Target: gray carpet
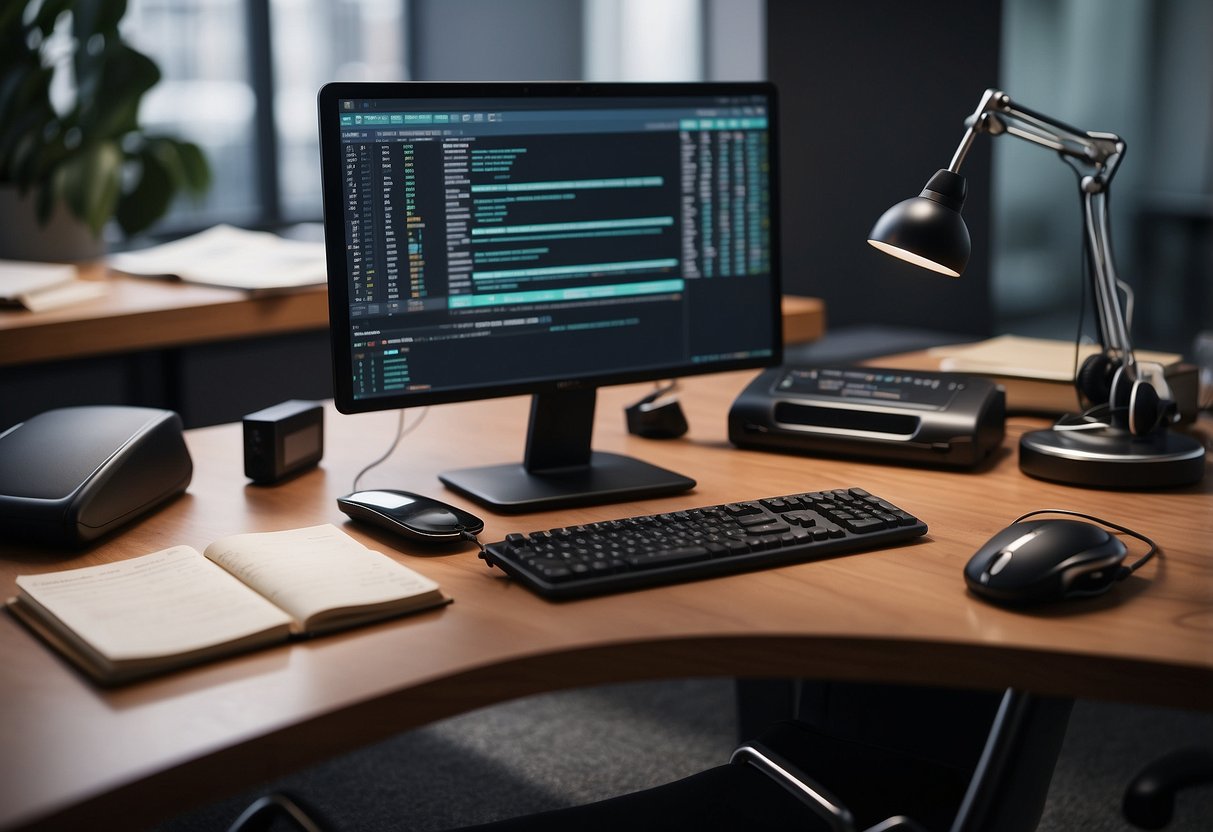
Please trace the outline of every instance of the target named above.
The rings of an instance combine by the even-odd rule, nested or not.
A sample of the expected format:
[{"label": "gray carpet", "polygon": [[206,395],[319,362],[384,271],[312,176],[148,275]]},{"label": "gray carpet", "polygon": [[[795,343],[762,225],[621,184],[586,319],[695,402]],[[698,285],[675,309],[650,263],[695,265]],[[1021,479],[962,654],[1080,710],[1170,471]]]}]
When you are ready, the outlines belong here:
[{"label": "gray carpet", "polygon": [[[725,680],[682,681],[623,685],[532,697],[456,717],[397,737],[224,802],[182,816],[159,827],[159,832],[221,832],[255,796],[281,788],[306,797],[344,832],[426,832],[583,803],[667,782],[725,762],[736,741],[735,701],[732,683]],[[1200,743],[1213,748],[1213,715],[1080,702],[1075,708],[1040,830],[1044,832],[1119,832],[1131,829],[1118,815],[1124,785],[1145,762],[1181,746]],[[1182,832],[1213,827],[1213,786],[1183,792],[1171,829]]]}]

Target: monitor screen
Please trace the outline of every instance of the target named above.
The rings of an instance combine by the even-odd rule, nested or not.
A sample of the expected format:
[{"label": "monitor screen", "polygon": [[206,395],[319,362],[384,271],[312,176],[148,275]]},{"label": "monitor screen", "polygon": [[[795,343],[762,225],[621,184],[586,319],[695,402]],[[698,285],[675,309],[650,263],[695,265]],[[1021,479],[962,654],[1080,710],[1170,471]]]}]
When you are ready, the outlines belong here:
[{"label": "monitor screen", "polygon": [[526,393],[538,396],[524,467],[541,472],[549,450],[539,399],[562,411],[558,423],[574,417],[566,399],[592,411],[596,386],[774,364],[781,359],[776,213],[775,97],[768,84],[683,84],[677,85],[336,83],[321,89],[319,106],[336,404],[345,413]]}]

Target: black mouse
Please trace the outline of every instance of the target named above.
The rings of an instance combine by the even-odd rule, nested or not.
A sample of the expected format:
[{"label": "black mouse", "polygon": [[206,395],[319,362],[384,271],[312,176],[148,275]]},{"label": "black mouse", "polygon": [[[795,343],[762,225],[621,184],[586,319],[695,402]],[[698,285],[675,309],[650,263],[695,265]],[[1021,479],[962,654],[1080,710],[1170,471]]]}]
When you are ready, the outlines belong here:
[{"label": "black mouse", "polygon": [[967,585],[976,594],[986,599],[1002,603],[1022,604],[1103,594],[1113,583],[1129,575],[1129,568],[1121,566],[1127,551],[1121,540],[1101,527],[1090,523],[1067,519],[1042,519],[1015,523],[997,533],[973,555],[964,570]]},{"label": "black mouse", "polygon": [[359,491],[338,498],[337,502],[340,509],[352,518],[374,524],[414,540],[429,542],[451,542],[462,538],[465,531],[475,535],[483,530],[484,524],[481,519],[464,510],[425,496],[398,490],[379,489]]}]

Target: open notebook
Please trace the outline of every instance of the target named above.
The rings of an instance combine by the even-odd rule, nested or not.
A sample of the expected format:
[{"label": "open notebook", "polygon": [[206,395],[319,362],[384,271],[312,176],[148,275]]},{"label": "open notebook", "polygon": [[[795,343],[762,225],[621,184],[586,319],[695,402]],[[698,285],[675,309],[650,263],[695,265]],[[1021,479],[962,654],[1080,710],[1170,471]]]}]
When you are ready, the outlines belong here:
[{"label": "open notebook", "polygon": [[315,635],[449,603],[436,583],[383,554],[369,550],[337,528],[329,524],[287,531],[233,535],[213,542],[202,553],[183,545],[118,562],[17,578],[18,595],[9,601],[9,610],[99,682],[116,683],[303,636]]}]

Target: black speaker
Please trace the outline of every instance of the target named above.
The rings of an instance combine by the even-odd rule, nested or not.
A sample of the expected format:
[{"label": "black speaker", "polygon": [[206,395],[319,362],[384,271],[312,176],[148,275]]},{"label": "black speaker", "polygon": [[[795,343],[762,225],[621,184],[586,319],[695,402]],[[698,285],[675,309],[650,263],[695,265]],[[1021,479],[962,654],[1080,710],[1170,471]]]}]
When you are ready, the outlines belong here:
[{"label": "black speaker", "polygon": [[192,478],[192,461],[183,438],[181,418],[171,411],[127,406],[82,406],[47,411],[14,426],[0,435],[0,534],[56,546],[77,545],[91,541],[127,523],[184,491]]}]

